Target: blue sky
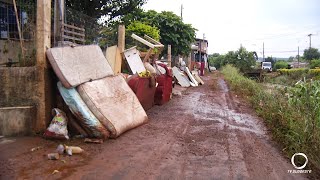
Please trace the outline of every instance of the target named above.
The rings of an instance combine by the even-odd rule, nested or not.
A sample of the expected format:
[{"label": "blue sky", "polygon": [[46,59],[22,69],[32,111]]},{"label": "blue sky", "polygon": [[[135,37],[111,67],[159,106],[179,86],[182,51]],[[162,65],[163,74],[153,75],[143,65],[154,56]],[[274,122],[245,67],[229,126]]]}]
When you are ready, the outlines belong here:
[{"label": "blue sky", "polygon": [[298,46],[300,46],[300,56],[304,49],[309,47],[309,39],[308,34],[312,33],[312,46],[316,48],[320,49],[320,0],[210,0],[153,0],[148,0],[148,2],[144,7],[145,10],[153,9],[159,12],[164,11],[172,11],[180,16],[180,8],[183,3],[183,19],[185,23],[191,24],[198,29],[197,37],[202,38],[204,33],[209,43],[209,53],[225,53],[229,51],[238,49],[241,44],[251,51],[256,51],[260,57],[262,57],[263,41],[265,45],[265,56],[282,57],[297,56]]}]

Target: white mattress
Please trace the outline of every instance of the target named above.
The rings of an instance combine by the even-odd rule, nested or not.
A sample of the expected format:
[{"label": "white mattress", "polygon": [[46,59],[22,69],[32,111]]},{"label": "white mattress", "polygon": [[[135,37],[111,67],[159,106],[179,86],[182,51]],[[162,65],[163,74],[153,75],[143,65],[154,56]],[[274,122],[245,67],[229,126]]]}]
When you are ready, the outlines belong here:
[{"label": "white mattress", "polygon": [[65,88],[75,87],[81,84],[86,82],[103,78],[114,74],[103,53],[99,46],[95,45],[78,45],[80,46],[72,47],[68,46],[64,47],[57,47],[48,49],[46,53],[49,60],[56,74],[61,82]]},{"label": "white mattress", "polygon": [[79,85],[77,89],[81,97],[86,103],[88,107],[91,111],[108,130],[110,131],[111,137],[116,137],[128,130],[136,127],[147,122],[148,119],[145,111],[135,95],[126,82],[124,78],[120,74],[115,76],[111,76],[101,79]]}]

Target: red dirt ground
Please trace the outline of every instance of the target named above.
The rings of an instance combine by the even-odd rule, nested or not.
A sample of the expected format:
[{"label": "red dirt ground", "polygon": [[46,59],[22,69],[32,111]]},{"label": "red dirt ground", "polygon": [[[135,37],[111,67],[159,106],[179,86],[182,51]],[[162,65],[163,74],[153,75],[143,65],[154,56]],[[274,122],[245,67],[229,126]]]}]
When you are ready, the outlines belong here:
[{"label": "red dirt ground", "polygon": [[[6,138],[0,139],[0,179],[135,179],[304,179],[305,177],[298,174],[289,174],[288,170],[294,169],[289,158],[284,158],[275,143],[271,140],[261,119],[256,116],[250,108],[229,92],[228,87],[222,77],[216,74],[204,76],[205,85],[194,88],[189,88],[182,92],[182,96],[174,96],[170,102],[162,106],[156,106],[147,112],[150,120],[147,124],[134,129],[113,140],[109,140],[102,144],[84,144],[83,140],[77,139],[66,142],[44,140],[38,137]],[[82,155],[64,156],[55,161],[47,159],[46,155],[54,151],[59,143],[65,143],[69,145],[78,145],[86,151]],[[43,148],[33,152],[29,149],[39,146]],[[55,169],[58,173],[52,174]]]}]

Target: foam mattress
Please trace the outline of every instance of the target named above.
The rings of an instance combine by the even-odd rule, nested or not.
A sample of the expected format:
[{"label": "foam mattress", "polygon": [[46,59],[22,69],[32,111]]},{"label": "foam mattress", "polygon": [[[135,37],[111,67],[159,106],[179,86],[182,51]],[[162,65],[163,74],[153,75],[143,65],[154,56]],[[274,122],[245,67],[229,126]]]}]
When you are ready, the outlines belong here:
[{"label": "foam mattress", "polygon": [[103,78],[114,74],[110,66],[104,56],[99,46],[95,45],[80,45],[82,46],[69,47],[71,46],[62,47],[58,47],[47,49],[46,53],[50,63],[59,79],[64,87],[68,88],[75,87],[81,84],[89,81]]},{"label": "foam mattress", "polygon": [[61,82],[58,82],[57,84],[59,91],[65,102],[68,106],[71,112],[76,116],[78,121],[81,125],[82,126],[89,130],[88,134],[92,137],[105,139],[108,138],[110,133],[108,131],[100,122],[89,109],[85,103],[81,98],[79,94],[76,90],[75,88],[67,89],[62,86]]},{"label": "foam mattress", "polygon": [[111,76],[101,79],[85,83],[78,86],[77,89],[81,97],[87,105],[90,110],[109,131],[111,133],[109,137],[116,137],[128,130],[136,127],[147,122],[148,119],[145,111],[135,95],[126,82],[124,78],[120,74],[115,76]]}]

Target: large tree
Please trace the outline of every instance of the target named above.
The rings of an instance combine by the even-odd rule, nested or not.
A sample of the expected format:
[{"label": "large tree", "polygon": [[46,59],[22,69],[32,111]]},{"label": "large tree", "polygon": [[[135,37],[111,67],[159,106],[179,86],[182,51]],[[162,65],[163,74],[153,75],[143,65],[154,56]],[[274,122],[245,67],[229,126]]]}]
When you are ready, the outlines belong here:
[{"label": "large tree", "polygon": [[73,9],[83,13],[91,17],[97,18],[97,19],[101,17],[102,16],[106,15],[107,17],[108,18],[104,20],[111,20],[120,16],[122,16],[131,13],[136,10],[140,8],[141,6],[147,2],[147,0],[66,0],[66,6]]},{"label": "large tree", "polygon": [[304,53],[303,55],[306,60],[308,60],[319,59],[320,57],[320,51],[319,53],[318,49],[314,48],[308,48],[310,49],[306,49],[305,48]]},{"label": "large tree", "polygon": [[[192,27],[192,25],[184,23],[179,16],[176,15],[172,12],[165,11],[158,13],[152,10],[146,12],[142,11],[137,11],[133,13],[129,14],[122,19],[122,23],[126,24],[126,25],[131,23],[134,21],[139,21],[154,27],[157,27],[160,31],[160,41],[165,45],[172,45],[172,56],[183,55],[188,55],[191,50],[190,46],[195,40],[195,33],[196,29]],[[165,50],[162,52],[166,52],[167,46],[165,46]]]}]

